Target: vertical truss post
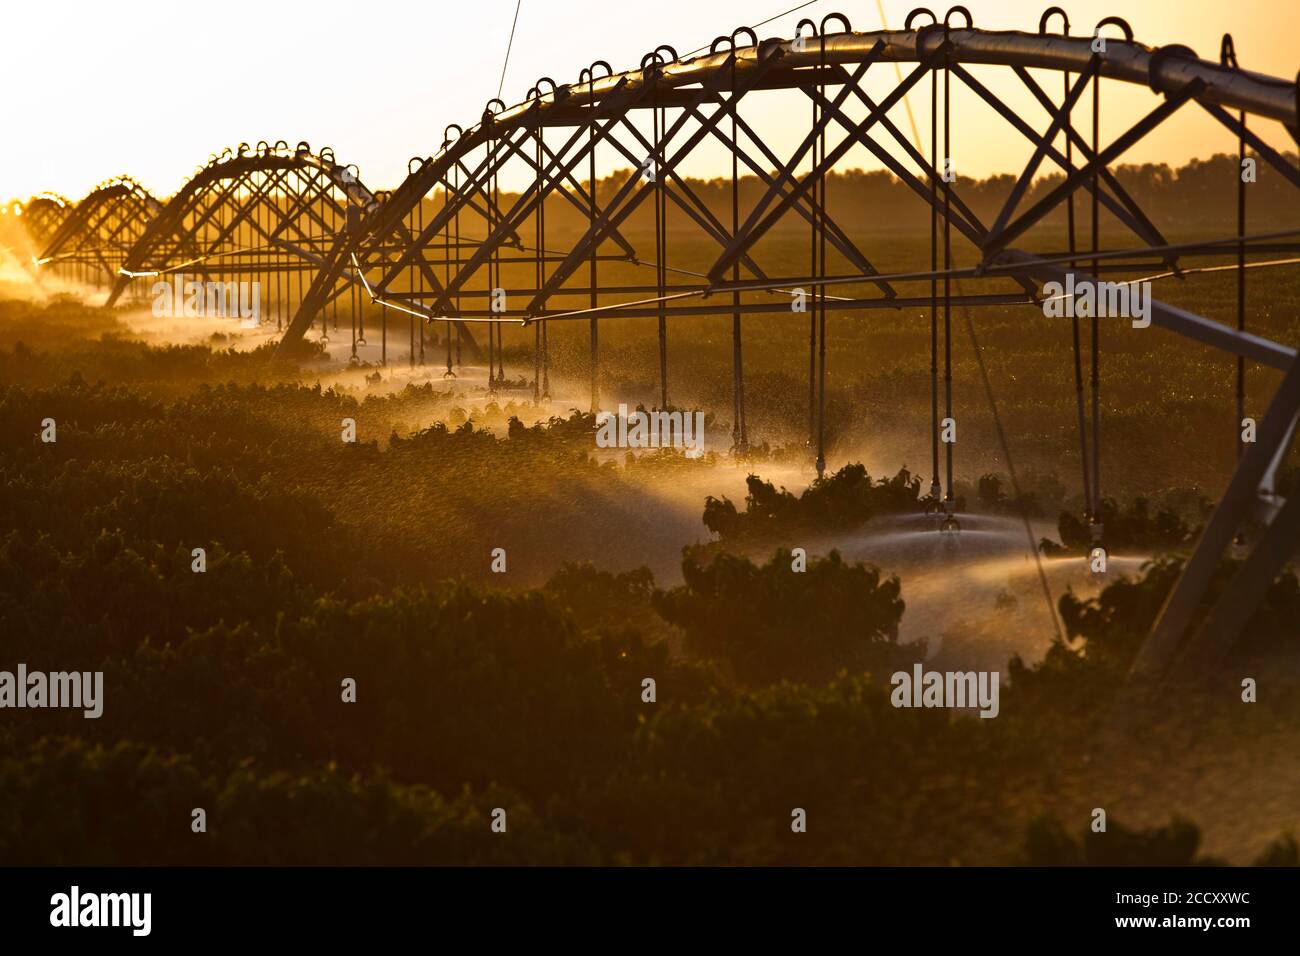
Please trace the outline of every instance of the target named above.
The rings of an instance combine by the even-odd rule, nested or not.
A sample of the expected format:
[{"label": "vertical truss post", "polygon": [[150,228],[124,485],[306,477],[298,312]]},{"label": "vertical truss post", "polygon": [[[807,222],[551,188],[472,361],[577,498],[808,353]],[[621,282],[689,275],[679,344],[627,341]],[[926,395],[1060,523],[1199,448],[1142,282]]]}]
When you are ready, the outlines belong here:
[{"label": "vertical truss post", "polygon": [[930,173],[930,270],[931,400],[932,483],[930,492],[935,510],[941,509],[942,489],[940,474],[940,441],[938,337],[938,181],[938,69],[933,67],[928,71],[931,79],[930,114],[930,140],[931,150]]},{"label": "vertical truss post", "polygon": [[[655,174],[656,285],[658,320],[658,340],[660,383],[660,407],[666,410],[669,406],[668,388],[667,337],[667,321],[665,304],[667,273],[666,259],[667,253],[667,205],[664,193],[665,185],[663,181],[664,152],[661,139],[664,129],[664,114],[659,95],[659,70],[656,69],[654,100],[652,110],[653,144],[653,167]],[[658,62],[659,56],[657,52],[653,55]]]},{"label": "vertical truss post", "polygon": [[[951,147],[951,115],[950,82],[951,70],[949,46],[946,42],[943,58],[943,138],[944,142],[943,209],[944,228],[943,235],[943,301],[945,418],[951,422],[953,409],[952,392],[952,356],[950,271],[952,267],[951,240],[951,177],[955,175]],[[945,475],[946,487],[944,499],[945,509],[949,516],[955,507],[953,484],[953,442],[945,442]],[[947,24],[945,23],[945,41],[947,40]]]},{"label": "vertical truss post", "polygon": [[[825,226],[827,202],[826,177],[819,172],[826,159],[825,132],[828,118],[815,111],[813,128],[807,140],[817,161],[805,182],[810,181],[814,191],[816,210],[816,254],[815,279],[825,279],[826,265],[826,245]],[[818,281],[816,296],[818,352],[817,395],[817,424],[815,469],[819,480],[824,476],[826,466],[825,445],[826,331],[826,287]],[[819,39],[820,77],[824,76],[826,56],[824,31]],[[825,92],[824,83],[819,82],[818,91],[823,99]],[[860,78],[861,68],[854,78]]]},{"label": "vertical truss post", "polygon": [[[1286,441],[1300,406],[1300,360],[1294,359],[1258,429],[1257,441],[1244,453],[1229,484],[1161,610],[1151,634],[1134,660],[1129,679],[1138,684],[1152,684],[1165,675],[1182,647],[1191,623],[1207,592],[1220,561],[1241,523],[1251,514],[1264,475]],[[1295,519],[1293,506],[1274,532],[1272,525],[1257,548],[1260,556],[1247,561],[1228,588],[1226,608],[1210,617],[1218,632],[1203,631],[1192,644],[1196,654],[1211,654],[1231,644],[1255,606],[1250,599],[1260,597],[1289,555],[1295,552],[1296,538],[1285,534]]]},{"label": "vertical truss post", "polygon": [[[1092,426],[1092,477],[1091,486],[1094,505],[1090,528],[1094,541],[1100,541],[1103,534],[1103,499],[1100,481],[1101,446],[1100,441],[1100,326],[1097,309],[1093,309],[1090,319],[1091,351],[1091,374],[1090,378]],[[1098,183],[1098,163],[1093,163],[1091,174],[1091,199],[1090,206],[1092,266],[1093,281],[1100,281],[1100,261],[1095,257],[1100,250]],[[1100,153],[1100,62],[1095,56],[1092,60],[1092,86],[1091,149],[1094,158]]]}]

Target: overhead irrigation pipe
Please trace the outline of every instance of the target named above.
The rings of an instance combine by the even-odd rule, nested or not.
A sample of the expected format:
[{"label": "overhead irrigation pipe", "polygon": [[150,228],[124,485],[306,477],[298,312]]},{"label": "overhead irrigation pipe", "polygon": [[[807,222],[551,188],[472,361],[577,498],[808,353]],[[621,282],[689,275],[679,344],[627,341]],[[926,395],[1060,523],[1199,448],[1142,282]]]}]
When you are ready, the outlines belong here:
[{"label": "overhead irrigation pipe", "polygon": [[[1294,364],[1298,353],[1295,349],[1214,321],[1153,299],[1151,303],[1151,324],[1165,329],[1233,354],[1241,355],[1280,370],[1289,370]],[[1045,281],[1065,282],[1070,273],[1055,264],[1019,250],[1007,250],[1000,258],[1023,274]]]},{"label": "overhead irrigation pipe", "polygon": [[[989,264],[969,267],[889,273],[863,273],[822,277],[812,276],[797,280],[806,285],[820,287],[885,281],[898,283],[942,279],[1014,277],[1027,271],[1020,257],[1032,259],[1037,269],[1072,264],[1079,255],[1039,257],[1009,249]],[[1275,239],[1300,237],[1300,229],[1261,233],[1248,236],[1153,246],[1133,247],[1087,254],[1089,259],[1112,261],[1138,256],[1166,253],[1175,254],[1206,253],[1222,247],[1235,248],[1239,242],[1262,242]],[[799,294],[789,289],[790,279],[779,282],[760,280],[743,280],[738,283],[726,282],[685,290],[661,298],[666,301],[695,297],[707,298],[714,293],[731,291]],[[606,314],[659,302],[660,296],[536,316],[526,321]],[[1182,269],[1177,272],[1165,272],[1126,282],[1149,281],[1237,267],[1228,266]],[[1288,258],[1248,264],[1247,268],[1263,268],[1300,264],[1300,259]],[[821,293],[829,301],[856,301],[849,298]],[[880,299],[885,306],[892,300]]]},{"label": "overhead irrigation pipe", "polygon": [[434,314],[432,310],[422,310],[410,307],[388,300],[377,294],[369,284],[361,267],[356,258],[355,253],[351,253],[350,257],[356,274],[372,303],[406,314],[425,319],[427,321],[444,321],[449,319],[464,322],[473,322],[491,325],[516,324],[523,326],[528,324],[527,320],[495,319],[476,317],[446,316]]},{"label": "overhead irrigation pipe", "polygon": [[[1101,76],[1150,87],[1157,92],[1177,92],[1195,79],[1204,84],[1197,99],[1280,121],[1293,128],[1297,122],[1296,83],[1253,72],[1234,69],[1210,60],[1180,56],[1127,39],[1106,37],[1106,55],[1098,67]],[[1094,37],[952,28],[948,35],[953,63],[1015,66],[1079,73],[1092,68]],[[877,58],[884,62],[919,62],[945,42],[941,31],[884,30],[858,33],[852,32],[804,38],[796,49],[794,41],[778,41],[784,67],[814,67],[824,60],[829,65],[859,63],[879,41],[883,46]],[[648,81],[644,70],[635,69],[559,87],[539,100],[544,109],[562,102],[584,105],[600,100],[621,84],[635,90]],[[660,66],[659,81],[667,88],[694,85],[729,68],[730,49]],[[522,120],[537,101],[529,100],[493,115],[493,124],[501,128]],[[757,65],[759,51],[751,46],[737,49],[737,68],[742,71]]]}]

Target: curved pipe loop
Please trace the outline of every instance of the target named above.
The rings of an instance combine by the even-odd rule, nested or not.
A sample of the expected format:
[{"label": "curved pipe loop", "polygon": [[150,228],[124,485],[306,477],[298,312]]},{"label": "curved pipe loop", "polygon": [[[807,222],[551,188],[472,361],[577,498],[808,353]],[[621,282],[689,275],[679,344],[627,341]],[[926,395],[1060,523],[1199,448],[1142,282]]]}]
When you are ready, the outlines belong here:
[{"label": "curved pipe loop", "polygon": [[945,15],[944,24],[946,33],[951,27],[951,19],[955,13],[963,15],[966,21],[966,25],[964,29],[969,30],[974,29],[973,18],[969,10],[965,6],[957,5],[950,8]]},{"label": "curved pipe loop", "polygon": [[644,55],[641,59],[640,64],[640,68],[643,74],[648,78],[657,78],[661,73],[665,61],[656,49]]},{"label": "curved pipe loop", "polygon": [[1125,41],[1130,43],[1133,42],[1134,34],[1130,25],[1122,18],[1115,16],[1108,16],[1098,22],[1094,31],[1094,36],[1100,36],[1101,30],[1104,26],[1112,25],[1120,28],[1124,34]]},{"label": "curved pipe loop", "polygon": [[844,14],[837,12],[831,12],[823,17],[820,24],[820,35],[827,36],[827,24],[832,20],[839,20],[842,24],[844,28],[840,33],[849,33],[853,31],[849,19]]},{"label": "curved pipe loop", "polygon": [[1061,35],[1068,36],[1070,31],[1070,24],[1068,15],[1060,6],[1052,6],[1045,11],[1040,18],[1038,29],[1039,35],[1046,35],[1048,32],[1048,22],[1055,15],[1059,15],[1063,24]]},{"label": "curved pipe loop", "polygon": [[1229,69],[1240,70],[1233,39],[1231,33],[1224,33],[1221,41],[1220,56],[1220,61],[1221,65]]},{"label": "curved pipe loop", "polygon": [[915,18],[919,15],[928,15],[931,19],[932,23],[930,25],[938,24],[938,19],[934,12],[928,8],[922,7],[918,7],[909,12],[905,20],[904,29],[908,31],[913,30],[913,23]]},{"label": "curved pipe loop", "polygon": [[[493,98],[487,102],[483,114],[484,120],[490,122],[492,117],[501,112],[507,109],[507,105],[500,98]],[[493,104],[497,104],[497,108],[493,109]]]},{"label": "curved pipe loop", "polygon": [[[579,75],[579,83],[592,83],[597,79],[604,78],[612,76],[612,66],[606,61],[602,59],[598,59],[592,63],[590,67],[584,68]],[[603,77],[596,76],[595,71],[596,67],[604,67],[605,73]]]}]

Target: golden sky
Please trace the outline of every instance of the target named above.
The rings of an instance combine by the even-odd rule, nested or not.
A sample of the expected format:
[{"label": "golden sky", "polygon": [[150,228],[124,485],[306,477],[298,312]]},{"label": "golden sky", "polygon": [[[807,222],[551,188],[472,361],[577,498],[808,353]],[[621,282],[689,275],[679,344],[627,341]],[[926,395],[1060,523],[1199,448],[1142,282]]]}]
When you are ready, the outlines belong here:
[{"label": "golden sky", "polygon": [[[0,59],[0,124],[7,144],[0,170],[0,196],[24,197],[49,188],[77,199],[103,177],[130,172],[159,196],[169,195],[221,147],[265,139],[333,146],[340,160],[357,164],[371,188],[392,188],[404,177],[409,157],[434,153],[449,122],[469,126],[496,93],[516,0],[374,0],[342,2],[131,0],[107,4],[90,0],[46,0],[5,5],[5,54]],[[543,74],[565,83],[596,58],[630,69],[657,43],[671,43],[682,53],[795,5],[795,0],[523,0],[502,98],[513,104]],[[1144,44],[1187,44],[1205,58],[1217,59],[1221,34],[1231,31],[1244,68],[1292,79],[1300,65],[1296,0],[1137,0],[1127,3],[1064,2],[1075,33],[1090,32],[1098,18],[1122,14]],[[954,106],[954,159],[959,173],[978,176],[1016,170],[1029,148],[972,100],[958,97]],[[1193,105],[1130,152],[1126,160],[1177,163],[1218,151],[1235,151],[1235,138]],[[1035,30],[1045,0],[967,0],[978,28]],[[759,29],[760,36],[790,36],[799,17],[845,11],[858,31],[881,27],[875,0],[823,0]],[[806,132],[807,101],[777,99],[761,119],[763,133],[780,155]],[[1157,103],[1151,92],[1107,83],[1102,126],[1112,134]],[[692,175],[722,175],[731,165],[719,149],[693,156]],[[916,0],[883,0],[889,27],[898,28]],[[1042,130],[1046,114],[1024,95],[1007,100]],[[875,92],[894,84],[893,66],[874,67],[868,81]],[[1279,124],[1260,124],[1271,144],[1295,148]],[[926,128],[925,98],[913,98],[918,121]],[[995,89],[1013,90],[1010,74],[1001,70]],[[872,158],[854,153],[854,164],[872,167]]]}]

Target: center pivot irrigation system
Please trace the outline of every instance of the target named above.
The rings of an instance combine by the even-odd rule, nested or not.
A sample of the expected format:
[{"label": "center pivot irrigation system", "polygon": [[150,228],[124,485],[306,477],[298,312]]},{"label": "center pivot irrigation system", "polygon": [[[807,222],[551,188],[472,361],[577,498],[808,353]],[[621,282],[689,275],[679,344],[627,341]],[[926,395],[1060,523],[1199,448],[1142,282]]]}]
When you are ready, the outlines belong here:
[{"label": "center pivot irrigation system", "polygon": [[[1151,682],[1220,660],[1300,541],[1300,501],[1277,496],[1273,477],[1291,442],[1300,405],[1297,350],[1246,331],[1246,270],[1291,262],[1257,257],[1300,252],[1300,230],[1246,234],[1246,189],[1235,184],[1239,229],[1222,240],[1172,245],[1111,170],[1129,149],[1183,108],[1204,110],[1230,132],[1244,161],[1248,152],[1297,189],[1300,171],[1256,134],[1262,122],[1279,122],[1296,138],[1298,84],[1240,69],[1229,35],[1215,63],[1178,44],[1154,48],[1136,42],[1126,21],[1110,16],[1085,35],[1073,36],[1064,10],[1050,8],[1034,33],[978,30],[965,7],[953,7],[942,20],[926,8],[912,11],[902,31],[855,32],[841,13],[799,23],[793,39],[762,39],[746,26],[686,58],[661,45],[624,73],[599,60],[566,86],[544,77],[513,108],[494,98],[475,126],[449,126],[435,156],[410,160],[407,179],[392,193],[372,193],[327,150],[262,143],[217,155],[166,205],[125,177],[109,182],[75,205],[48,194],[26,204],[27,227],[43,249],[37,266],[111,284],[110,305],[136,284],[181,271],[203,279],[263,278],[287,352],[316,324],[337,330],[340,301],[350,315],[353,359],[366,343],[361,297],[381,307],[382,362],[388,360],[388,312],[408,318],[411,363],[424,360],[427,330],[445,327],[447,376],[464,348],[483,357],[470,327],[486,326],[489,389],[504,385],[504,328],[532,326],[534,398],[549,397],[548,323],[561,320],[588,323],[592,410],[598,409],[599,322],[628,316],[658,318],[659,404],[669,408],[668,326],[680,316],[732,316],[734,445],[746,448],[742,315],[804,316],[791,303],[803,299],[808,323],[808,438],[823,472],[827,311],[930,309],[932,473],[928,509],[955,530],[952,445],[940,443],[941,420],[952,415],[952,312],[959,309],[980,358],[969,306],[1042,306],[1039,284],[1053,280],[1077,289],[1108,274],[1187,273],[1194,258],[1236,255],[1237,321],[1228,325],[1153,300],[1151,323],[1238,357],[1237,412],[1243,417],[1245,361],[1280,369],[1285,376],[1135,663],[1133,677]],[[827,207],[827,178],[852,152],[871,154],[930,209],[930,258],[912,271],[882,274]],[[949,106],[954,84],[974,94],[1004,126],[989,133],[1026,140],[1033,151],[992,224],[981,222],[944,170],[954,150]],[[1100,542],[1100,326],[1094,313],[1086,330],[1071,320],[1084,501]],[[719,151],[730,157],[729,207],[719,213],[678,170],[696,150]],[[1150,111],[1105,143],[1100,132],[1104,80],[1150,90]],[[761,240],[780,225],[806,237],[807,271],[765,265]],[[705,272],[671,265],[669,213],[677,242],[685,228],[717,251]],[[930,99],[928,156],[913,122],[910,139],[889,116],[910,94]],[[1230,547],[1247,554],[1206,618],[1196,617],[1218,562]],[[757,121],[777,110],[787,123],[802,113],[808,125],[792,151],[759,134]],[[653,254],[629,240],[631,216],[641,209],[639,222],[653,222]],[[1066,244],[1045,245],[1043,222],[1065,209]],[[1132,240],[1112,249],[1101,244],[1101,210]],[[1023,202],[1037,174],[1056,170],[1062,180],[1033,202]],[[1035,107],[1023,116],[994,91],[1005,83]],[[873,99],[864,81],[886,68],[891,91]],[[547,214],[557,208],[579,227],[547,232]],[[741,173],[759,183],[758,199],[740,206]],[[1084,96],[1090,96],[1089,129],[1077,129],[1071,117]],[[1029,70],[1059,73],[1059,97],[1050,93]],[[532,184],[503,198],[503,171]]]}]

